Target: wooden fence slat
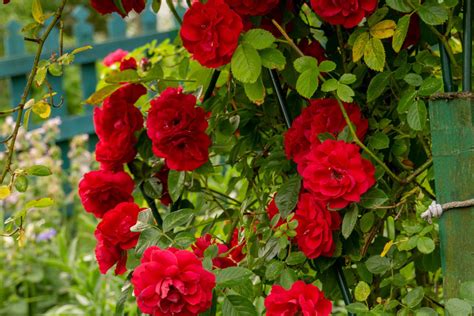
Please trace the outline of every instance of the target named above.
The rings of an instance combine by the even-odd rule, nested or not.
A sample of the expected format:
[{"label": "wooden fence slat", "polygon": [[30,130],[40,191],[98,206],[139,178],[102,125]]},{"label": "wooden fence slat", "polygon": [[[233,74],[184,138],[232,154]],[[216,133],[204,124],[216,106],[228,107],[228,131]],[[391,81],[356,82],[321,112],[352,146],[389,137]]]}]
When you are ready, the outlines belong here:
[{"label": "wooden fence slat", "polygon": [[144,12],[142,12],[141,17],[141,23],[142,29],[145,34],[155,32],[157,31],[157,15],[152,11],[151,6],[151,1],[148,1],[147,5]]},{"label": "wooden fence slat", "polygon": [[[11,21],[7,27],[7,35],[5,39],[5,48],[6,56],[12,57],[16,57],[25,56],[25,47],[23,37],[20,33],[21,29],[21,25],[15,21]],[[10,80],[11,104],[12,108],[16,106],[20,103],[22,94],[26,83],[26,73],[22,73],[11,77]]]},{"label": "wooden fence slat", "polygon": [[113,40],[124,39],[126,36],[126,25],[124,21],[118,14],[114,13],[110,17],[108,21],[107,26],[109,38]]},{"label": "wooden fence slat", "polygon": [[[79,47],[89,45],[94,42],[93,41],[94,28],[87,20],[89,16],[89,11],[82,6],[79,6],[74,10],[73,15],[76,22],[73,29],[74,36],[76,40],[76,45]],[[82,98],[85,99],[91,95],[95,91],[97,83],[96,63],[93,60],[92,62],[84,63],[80,64],[81,72],[81,86]],[[92,106],[86,106],[85,110],[87,114],[92,112]]]},{"label": "wooden fence slat", "polygon": [[[451,100],[438,100],[430,102],[430,119],[432,135],[432,144],[437,202],[442,203],[472,199],[474,192],[474,100],[464,99],[455,99]],[[474,230],[474,207],[462,209],[455,209],[445,212],[440,219],[441,261],[443,270],[444,284],[443,288],[445,299],[459,297],[459,288],[462,282],[474,280],[474,243],[471,238]]]}]

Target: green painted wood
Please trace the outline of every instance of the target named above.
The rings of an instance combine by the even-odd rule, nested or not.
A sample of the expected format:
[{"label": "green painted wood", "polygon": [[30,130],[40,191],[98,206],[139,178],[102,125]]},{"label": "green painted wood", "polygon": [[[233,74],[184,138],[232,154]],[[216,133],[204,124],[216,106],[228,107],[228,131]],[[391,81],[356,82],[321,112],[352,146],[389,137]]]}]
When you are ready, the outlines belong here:
[{"label": "green painted wood", "polygon": [[124,21],[118,14],[114,13],[115,14],[112,14],[108,21],[107,26],[109,38],[114,40],[126,38],[126,25]]},{"label": "green painted wood", "polygon": [[[474,97],[469,99],[435,100],[430,102],[430,116],[436,192],[438,203],[467,200],[474,198]],[[450,210],[444,213],[440,220],[441,257],[444,280],[444,294],[446,299],[458,297],[460,284],[466,281],[474,280],[474,241],[473,237],[474,227],[474,207]]]},{"label": "green painted wood", "polygon": [[[151,34],[124,39],[105,42],[97,44],[93,43],[93,49],[80,53],[82,54],[77,55],[74,63],[79,64],[92,63],[104,57],[114,50],[121,48],[125,50],[132,50],[139,46],[144,45],[154,40],[160,42],[166,39],[174,39],[177,35],[177,31],[173,29],[173,31]],[[9,57],[0,60],[0,78],[10,77],[18,75],[23,75],[31,70],[33,62],[31,56],[17,56],[13,57]],[[48,58],[48,55],[44,54],[42,58]],[[65,52],[69,52],[73,49],[66,49]]]},{"label": "green painted wood", "polygon": [[[21,25],[15,21],[11,21],[7,27],[8,32],[5,41],[5,49],[6,55],[14,58],[21,56],[25,56],[25,47],[23,39],[21,35]],[[11,105],[13,107],[17,106],[20,102],[23,91],[26,84],[26,73],[21,74],[16,74],[10,78]]]}]

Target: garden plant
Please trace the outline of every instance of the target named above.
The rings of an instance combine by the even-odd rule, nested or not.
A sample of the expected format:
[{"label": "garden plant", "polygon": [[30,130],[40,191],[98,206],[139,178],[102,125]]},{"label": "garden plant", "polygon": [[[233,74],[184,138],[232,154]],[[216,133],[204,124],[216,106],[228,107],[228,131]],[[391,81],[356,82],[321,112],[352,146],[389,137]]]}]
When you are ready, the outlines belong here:
[{"label": "garden plant", "polygon": [[[56,306],[49,309],[50,315],[118,315],[221,315],[225,316],[360,315],[471,315],[474,307],[474,279],[470,270],[465,271],[466,279],[450,281],[441,266],[442,244],[436,206],[428,207],[439,195],[435,132],[437,119],[434,100],[458,99],[469,109],[458,119],[471,121],[463,140],[472,146],[474,116],[472,102],[472,5],[470,0],[190,0],[180,3],[166,1],[180,28],[176,39],[149,43],[130,51],[118,49],[101,61],[101,76],[96,91],[83,102],[93,108],[93,122],[98,140],[93,155],[87,152],[84,138],[76,138],[71,154],[78,162],[68,176],[74,190],[66,197],[82,204],[73,211],[82,224],[72,229],[78,237],[70,239],[58,223],[50,223],[36,243],[59,237],[59,261],[33,251],[25,257],[65,271],[69,281],[60,280],[66,289],[73,281],[77,300],[86,300],[82,307]],[[54,141],[54,123],[48,122],[39,134],[27,134],[29,116],[47,120],[56,104],[48,75],[59,76],[90,46],[65,51],[61,35],[58,55],[42,60],[42,48],[51,31],[67,17],[68,0],[61,0],[50,13],[40,0],[33,0],[31,10],[35,22],[24,26],[25,39],[36,46],[37,54],[20,103],[0,114],[15,117],[6,119],[0,177],[1,228],[8,248],[21,253],[27,247],[29,235],[65,197],[59,195],[61,183],[54,174],[62,171]],[[160,11],[162,0],[92,0],[86,4],[101,15],[118,14],[125,19],[148,10]],[[463,170],[466,196],[443,209],[470,214],[463,208],[474,206],[473,165]],[[76,258],[79,237],[91,245],[87,261]],[[23,291],[38,291],[34,278],[21,286]],[[59,281],[51,279],[42,294],[46,297]],[[86,306],[99,297],[105,304],[93,310]],[[109,278],[94,287],[103,273]],[[37,190],[43,197],[31,196],[31,190]],[[8,305],[0,310],[8,314]],[[49,273],[38,268],[37,274]]]}]

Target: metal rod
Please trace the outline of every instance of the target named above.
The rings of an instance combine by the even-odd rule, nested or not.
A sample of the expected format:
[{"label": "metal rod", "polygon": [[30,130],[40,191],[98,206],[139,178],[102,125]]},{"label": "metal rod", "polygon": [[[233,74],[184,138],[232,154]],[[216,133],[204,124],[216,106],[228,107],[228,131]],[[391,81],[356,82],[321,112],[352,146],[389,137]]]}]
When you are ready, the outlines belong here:
[{"label": "metal rod", "polygon": [[289,129],[291,126],[291,119],[288,112],[286,99],[282,90],[280,82],[278,76],[277,72],[274,70],[269,70],[269,72],[277,98],[287,126]]},{"label": "metal rod", "polygon": [[472,20],[473,19],[472,12],[472,0],[464,0],[463,18],[464,22],[463,43],[463,91],[467,92],[471,91],[472,87],[472,82],[471,78],[472,74]]},{"label": "metal rod", "polygon": [[203,98],[203,102],[207,101],[210,97],[211,97],[216,85],[218,79],[220,75],[220,71],[218,70],[214,70],[210,82],[206,91]]},{"label": "metal rod", "polygon": [[[438,41],[439,45],[440,52],[440,56],[442,71],[442,75],[444,87],[444,91],[447,92],[453,92],[454,90],[454,85],[453,80],[450,60],[447,52],[445,47],[444,46],[441,42],[442,41]],[[443,33],[445,28],[444,26],[440,28]]]},{"label": "metal rod", "polygon": [[[347,284],[345,277],[343,273],[341,262],[338,260],[333,266],[333,268],[335,272],[338,284],[344,301],[346,305],[348,305],[352,303],[352,298],[349,290]],[[347,315],[352,316],[356,314],[350,313]]]}]

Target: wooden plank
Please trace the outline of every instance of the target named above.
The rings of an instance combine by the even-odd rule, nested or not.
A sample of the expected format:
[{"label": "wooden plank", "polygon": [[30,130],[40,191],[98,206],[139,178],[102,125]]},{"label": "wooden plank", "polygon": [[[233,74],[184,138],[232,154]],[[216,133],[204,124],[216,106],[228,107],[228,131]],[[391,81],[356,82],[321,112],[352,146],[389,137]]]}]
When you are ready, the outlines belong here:
[{"label": "wooden plank", "polygon": [[[434,164],[436,192],[438,203],[467,200],[474,198],[474,99],[437,100],[430,102],[430,116],[432,136],[432,145]],[[473,240],[474,224],[474,207],[470,208],[450,210],[443,214],[439,222],[440,228],[441,254],[444,282],[444,290],[445,299],[458,297],[460,283],[474,280],[474,244]]]},{"label": "wooden plank", "polygon": [[[113,51],[120,48],[130,51],[138,47],[146,44],[154,40],[160,42],[166,39],[174,39],[177,35],[177,30],[153,34],[149,34],[132,38],[123,39],[114,41],[110,41],[98,44],[92,44],[94,45],[93,49],[80,53],[76,58],[74,64],[81,64],[94,63],[95,61],[104,57]],[[0,78],[11,77],[28,73],[31,69],[33,62],[31,56],[17,56],[5,58],[0,60]],[[46,59],[51,55],[43,54],[41,58]],[[72,51],[74,49],[67,49],[66,52]]]}]

